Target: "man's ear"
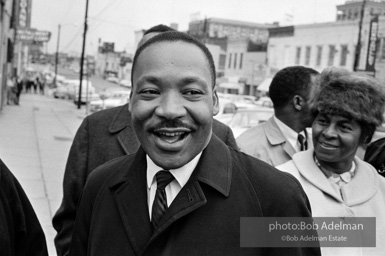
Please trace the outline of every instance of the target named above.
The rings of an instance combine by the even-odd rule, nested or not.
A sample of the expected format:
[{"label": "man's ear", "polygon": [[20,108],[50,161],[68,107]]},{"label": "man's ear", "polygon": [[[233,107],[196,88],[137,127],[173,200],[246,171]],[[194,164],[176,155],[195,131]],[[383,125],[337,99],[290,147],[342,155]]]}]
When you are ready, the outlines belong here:
[{"label": "man's ear", "polygon": [[304,99],[300,96],[299,95],[295,95],[293,98],[293,106],[296,110],[300,111],[301,110],[304,103]]},{"label": "man's ear", "polygon": [[218,114],[219,112],[219,99],[217,93],[217,88],[215,85],[213,88],[213,114],[214,116]]}]

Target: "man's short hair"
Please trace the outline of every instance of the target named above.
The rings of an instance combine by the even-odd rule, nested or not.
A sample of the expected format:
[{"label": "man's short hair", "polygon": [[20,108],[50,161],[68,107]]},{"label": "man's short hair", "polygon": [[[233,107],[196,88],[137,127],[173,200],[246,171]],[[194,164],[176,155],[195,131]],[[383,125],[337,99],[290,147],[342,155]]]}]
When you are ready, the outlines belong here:
[{"label": "man's short hair", "polygon": [[[134,73],[139,55],[143,52],[143,50],[152,45],[157,43],[166,42],[178,42],[178,41],[187,43],[195,45],[200,48],[206,57],[209,67],[211,75],[212,81],[212,86],[214,87],[216,82],[216,78],[215,67],[212,55],[208,49],[203,43],[196,39],[190,36],[185,33],[176,31],[172,31],[168,32],[165,32],[155,36],[147,41],[138,48],[135,54],[132,66],[132,73]],[[133,79],[133,75],[131,77],[132,86],[134,86]]]},{"label": "man's short hair", "polygon": [[275,108],[281,108],[287,105],[289,101],[291,101],[294,96],[298,95],[308,100],[310,91],[310,85],[312,81],[312,76],[320,73],[313,69],[302,66],[290,66],[292,67],[287,67],[277,72],[277,73],[272,80],[269,90],[269,95],[272,101]]},{"label": "man's short hair", "polygon": [[176,31],[176,30],[168,26],[161,24],[154,26],[150,28],[144,32],[143,36],[148,34],[151,33],[161,33],[165,32]]}]

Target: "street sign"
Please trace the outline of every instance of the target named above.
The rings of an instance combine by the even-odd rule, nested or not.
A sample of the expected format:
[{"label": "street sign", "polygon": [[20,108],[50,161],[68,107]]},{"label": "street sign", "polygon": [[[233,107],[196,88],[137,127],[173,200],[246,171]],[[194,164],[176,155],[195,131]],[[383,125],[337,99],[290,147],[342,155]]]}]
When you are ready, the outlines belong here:
[{"label": "street sign", "polygon": [[34,29],[23,29],[19,28],[17,31],[17,40],[19,40],[25,42],[48,42],[50,39],[51,32],[47,31],[41,31]]}]

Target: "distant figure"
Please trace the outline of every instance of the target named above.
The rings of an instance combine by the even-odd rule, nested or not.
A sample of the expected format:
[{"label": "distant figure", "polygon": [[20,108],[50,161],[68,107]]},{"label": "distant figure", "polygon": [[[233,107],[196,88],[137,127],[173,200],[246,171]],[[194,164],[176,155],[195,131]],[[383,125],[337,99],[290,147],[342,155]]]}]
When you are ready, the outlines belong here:
[{"label": "distant figure", "polygon": [[322,256],[343,256],[348,255],[379,256],[385,253],[385,178],[379,175],[373,167],[356,156],[356,151],[360,145],[365,145],[371,140],[376,127],[384,122],[385,96],[385,87],[373,78],[338,68],[327,68],[321,73],[320,88],[315,94],[315,98],[311,110],[315,117],[312,127],[314,149],[297,153],[293,156],[293,160],[277,167],[281,170],[290,173],[300,181],[310,201],[313,217],[336,217],[340,218],[349,217],[375,217],[375,227],[370,227],[375,233],[374,237],[375,247],[363,247],[360,240],[356,238],[354,247],[321,247]]},{"label": "distant figure", "polygon": [[39,221],[29,200],[20,184],[0,158],[0,256],[43,256],[48,255],[45,236]]},{"label": "distant figure", "polygon": [[[131,115],[128,104],[97,112],[85,118],[78,130],[74,139],[68,158],[65,170],[63,185],[63,200],[53,219],[53,226],[57,232],[55,239],[55,244],[58,256],[68,255],[69,248],[72,237],[72,231],[77,211],[77,206],[79,202],[82,191],[89,176],[96,167],[112,159],[131,154],[136,152],[139,147],[139,142],[135,134],[131,121]],[[237,148],[237,146],[231,129],[226,125],[218,121],[214,120],[213,127],[213,132],[225,143],[230,147]],[[158,25],[151,28],[144,33],[144,38],[148,39],[161,33],[176,30],[164,25]],[[145,42],[142,39],[140,44]]]},{"label": "distant figure", "polygon": [[17,94],[17,86],[14,80],[10,74],[7,79],[6,86],[7,84],[7,105],[13,104],[17,105],[18,104],[17,99],[16,92]]},{"label": "distant figure", "polygon": [[36,83],[39,89],[39,93],[43,95],[44,95],[44,89],[45,85],[43,79],[38,76],[36,78]]},{"label": "distant figure", "polygon": [[17,80],[16,78],[17,90],[16,95],[17,105],[19,105],[20,101],[20,96],[23,89],[24,85],[23,86],[24,83],[22,79],[18,78]]},{"label": "distant figure", "polygon": [[34,81],[29,77],[27,77],[26,86],[26,93],[32,92],[32,87],[34,87]]},{"label": "distant figure", "polygon": [[34,91],[35,94],[37,94],[38,83],[39,79],[37,75],[36,78],[32,80],[32,84]]},{"label": "distant figure", "polygon": [[260,159],[274,166],[279,165],[290,160],[294,153],[312,148],[311,137],[306,129],[312,125],[313,117],[310,112],[309,103],[313,89],[315,86],[319,73],[313,69],[301,66],[293,66],[282,69],[274,76],[269,89],[269,94],[274,106],[274,116],[264,123],[247,130],[237,138],[237,143],[241,151]]}]

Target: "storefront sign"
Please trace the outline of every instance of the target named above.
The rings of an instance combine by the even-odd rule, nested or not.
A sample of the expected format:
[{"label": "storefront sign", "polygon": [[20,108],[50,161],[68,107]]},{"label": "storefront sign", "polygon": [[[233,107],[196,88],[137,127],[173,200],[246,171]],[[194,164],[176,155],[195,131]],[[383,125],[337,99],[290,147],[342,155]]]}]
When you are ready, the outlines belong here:
[{"label": "storefront sign", "polygon": [[33,42],[31,41],[38,42],[47,42],[51,39],[50,38],[51,33],[47,31],[43,31],[28,29],[18,29],[17,32],[17,40],[19,40],[25,42]]},{"label": "storefront sign", "polygon": [[377,36],[378,30],[378,16],[377,16],[372,19],[370,24],[369,39],[367,55],[366,66],[366,71],[375,71],[375,61],[377,50],[377,42],[378,34]]}]

